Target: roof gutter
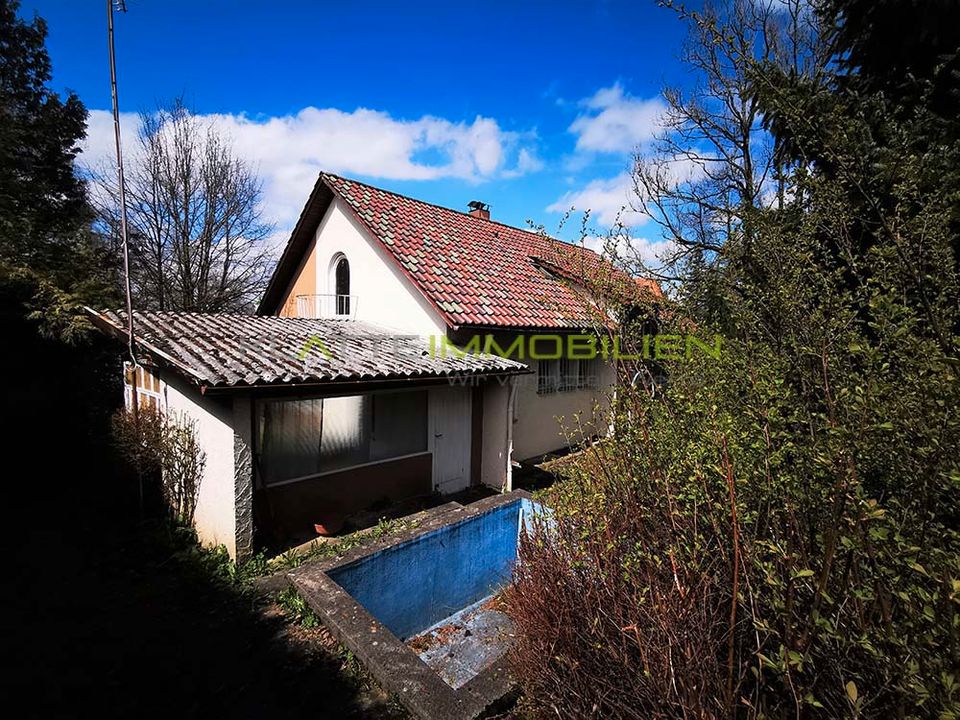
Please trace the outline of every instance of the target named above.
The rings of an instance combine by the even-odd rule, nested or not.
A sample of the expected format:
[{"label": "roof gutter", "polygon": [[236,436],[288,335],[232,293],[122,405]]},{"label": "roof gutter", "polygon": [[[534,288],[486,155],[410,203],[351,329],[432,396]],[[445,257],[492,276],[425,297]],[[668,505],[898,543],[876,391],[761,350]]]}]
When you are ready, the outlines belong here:
[{"label": "roof gutter", "polygon": [[555,333],[581,333],[595,331],[597,327],[592,327],[588,325],[568,326],[536,326],[514,325],[492,325],[470,324],[453,325],[452,330],[456,332],[461,331],[512,332],[534,332],[546,334]]}]

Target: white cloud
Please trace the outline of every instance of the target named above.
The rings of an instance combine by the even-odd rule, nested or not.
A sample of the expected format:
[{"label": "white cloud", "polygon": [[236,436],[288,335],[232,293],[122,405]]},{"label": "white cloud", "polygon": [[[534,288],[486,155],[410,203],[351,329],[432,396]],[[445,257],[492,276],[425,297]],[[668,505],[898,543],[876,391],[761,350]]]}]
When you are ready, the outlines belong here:
[{"label": "white cloud", "polygon": [[652,141],[661,126],[661,117],[667,108],[661,98],[657,97],[645,100],[633,97],[626,93],[619,82],[610,87],[598,90],[592,97],[581,100],[580,105],[586,110],[569,126],[569,131],[577,136],[576,150],[610,153],[627,152]]},{"label": "white cloud", "polygon": [[591,217],[604,226],[612,226],[618,222],[624,225],[631,226],[641,225],[650,218],[632,210],[631,205],[635,197],[633,193],[633,180],[630,173],[625,172],[612,178],[596,179],[589,182],[584,188],[566,193],[545,209],[549,212],[566,212],[570,210],[581,212],[590,211]]},{"label": "white cloud", "polygon": [[[200,117],[231,139],[235,152],[257,168],[263,181],[265,211],[283,236],[293,226],[320,170],[385,179],[420,180],[455,178],[476,182],[497,177],[510,177],[537,171],[543,166],[532,149],[523,145],[531,136],[503,130],[494,119],[478,116],[471,122],[456,122],[428,115],[414,120],[397,119],[384,112],[362,108],[347,113],[338,109],[308,107],[293,115],[256,119],[243,114],[213,114]],[[108,111],[92,110],[89,117],[88,136],[80,163],[92,167],[113,162],[113,117]],[[122,117],[125,154],[132,159],[136,146],[138,116],[127,112]]]},{"label": "white cloud", "polygon": [[[640,205],[633,175],[628,171],[613,177],[590,180],[582,189],[566,192],[555,202],[545,209],[549,212],[566,212],[572,210],[579,212],[590,211],[592,217],[603,226],[609,227],[618,223],[626,227],[636,228],[648,222],[651,217],[637,209]],[[702,178],[705,170],[701,164],[685,158],[672,160],[663,166],[667,182],[676,186]]]},{"label": "white cloud", "polygon": [[544,163],[534,152],[522,147],[518,152],[516,163],[513,169],[503,171],[503,176],[508,178],[517,177],[527,174],[537,172],[543,169]]},{"label": "white cloud", "polygon": [[654,240],[647,238],[619,234],[613,237],[599,236],[591,236],[584,239],[584,246],[598,253],[612,252],[620,259],[631,265],[637,260],[641,261],[646,268],[659,269],[663,266],[663,259],[676,247],[672,241],[662,239]]},{"label": "white cloud", "polygon": [[[661,118],[666,109],[665,103],[658,97],[645,100],[629,95],[618,81],[609,87],[599,89],[591,96],[578,102],[582,112],[570,126],[569,131],[577,136],[575,152],[565,160],[565,170],[578,173],[591,166],[599,153],[624,154],[647,147],[661,128]],[[602,225],[609,227],[617,223],[630,227],[638,227],[649,221],[648,216],[634,209],[637,203],[632,175],[627,171],[615,176],[590,180],[583,188],[567,192],[546,209],[551,212],[565,212],[572,209],[579,212],[590,211],[592,218]]]}]

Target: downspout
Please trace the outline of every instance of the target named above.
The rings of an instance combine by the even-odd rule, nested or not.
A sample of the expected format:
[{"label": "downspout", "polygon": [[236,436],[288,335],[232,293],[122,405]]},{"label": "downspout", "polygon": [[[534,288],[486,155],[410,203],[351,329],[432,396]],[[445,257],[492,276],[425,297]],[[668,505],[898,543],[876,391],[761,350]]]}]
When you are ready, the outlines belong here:
[{"label": "downspout", "polygon": [[509,389],[507,413],[506,442],[507,453],[506,456],[506,480],[505,484],[506,492],[513,491],[512,476],[513,431],[515,400],[517,388],[515,376],[509,376],[508,381]]}]

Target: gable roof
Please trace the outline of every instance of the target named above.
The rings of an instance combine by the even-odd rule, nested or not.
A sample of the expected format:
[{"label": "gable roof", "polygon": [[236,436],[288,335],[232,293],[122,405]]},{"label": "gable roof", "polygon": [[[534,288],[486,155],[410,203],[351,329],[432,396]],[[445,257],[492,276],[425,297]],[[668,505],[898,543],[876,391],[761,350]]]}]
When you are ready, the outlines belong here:
[{"label": "gable roof", "polygon": [[[454,377],[521,374],[530,371],[521,363],[493,355],[431,353],[426,339],[394,333],[366,323],[339,319],[316,319],[224,314],[134,311],[137,345],[157,363],[175,371],[203,389],[232,389],[310,384],[333,385],[363,381],[422,380]],[[126,312],[85,308],[94,323],[103,330],[126,340]]]},{"label": "gable roof", "polygon": [[482,327],[575,329],[595,325],[597,318],[583,292],[586,286],[612,288],[620,295],[659,297],[662,293],[654,282],[631,278],[591,250],[542,235],[400,195],[330,173],[321,173],[281,258],[258,310],[262,314],[276,311],[332,199],[340,198],[354,218],[382,247],[451,327],[470,326]]}]

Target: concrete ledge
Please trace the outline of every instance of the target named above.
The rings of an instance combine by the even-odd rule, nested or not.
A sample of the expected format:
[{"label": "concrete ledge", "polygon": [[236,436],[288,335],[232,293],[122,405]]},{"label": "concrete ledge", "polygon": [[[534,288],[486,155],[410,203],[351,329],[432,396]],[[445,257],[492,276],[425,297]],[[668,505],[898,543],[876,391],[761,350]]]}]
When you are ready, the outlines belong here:
[{"label": "concrete ledge", "polygon": [[507,494],[490,497],[460,508],[449,509],[424,519],[418,527],[405,530],[374,543],[352,549],[341,557],[309,562],[289,573],[289,579],[310,606],[338,639],[350,649],[385,689],[395,694],[412,713],[424,720],[472,720],[495,712],[516,695],[516,685],[509,676],[506,659],[501,658],[455,691],[411,649],[361,606],[355,599],[328,576],[327,572],[450,525],[465,521],[498,507],[531,497],[524,491],[515,491]]},{"label": "concrete ledge", "polygon": [[[360,537],[365,539],[360,549],[368,550],[373,547],[383,547],[383,543],[392,538],[394,534],[372,541],[366,540],[377,530],[375,525],[341,537],[318,537],[307,541],[286,551],[284,554],[305,555],[304,563],[319,562],[318,560],[309,561],[309,556],[321,549],[330,550],[330,554],[324,561],[339,564],[347,552],[335,552],[347,537]],[[263,594],[276,593],[286,589],[291,586],[290,569],[280,569],[252,580],[254,587]],[[463,508],[461,504],[453,501],[395,519],[405,524],[414,525],[418,528],[428,519],[435,519],[442,515]],[[283,556],[278,555],[268,559],[268,564],[274,564]]]}]

